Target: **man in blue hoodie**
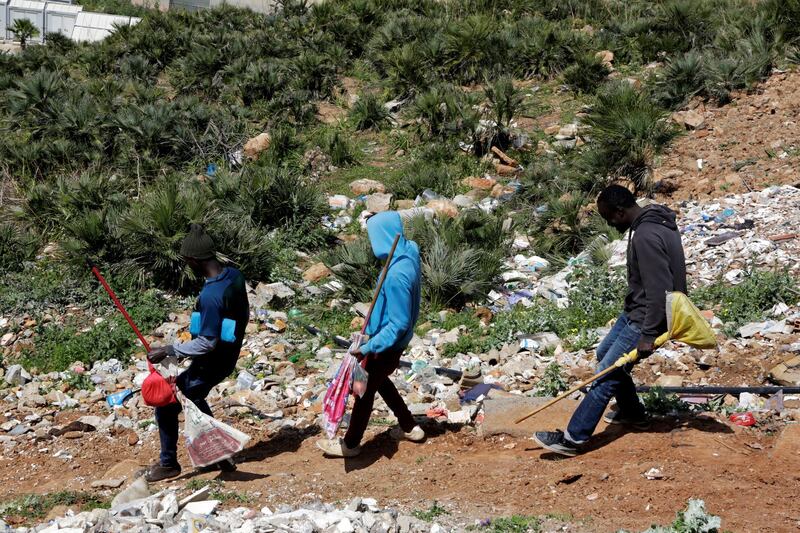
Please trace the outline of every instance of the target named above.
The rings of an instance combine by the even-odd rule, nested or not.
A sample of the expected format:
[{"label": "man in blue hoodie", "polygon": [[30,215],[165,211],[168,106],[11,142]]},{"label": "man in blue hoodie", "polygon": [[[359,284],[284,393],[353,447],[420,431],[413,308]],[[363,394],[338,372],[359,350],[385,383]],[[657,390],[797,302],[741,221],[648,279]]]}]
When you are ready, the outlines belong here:
[{"label": "man in blue hoodie", "polygon": [[365,394],[360,398],[356,397],[348,429],[344,438],[320,440],[317,445],[326,455],[334,457],[353,457],[361,453],[360,443],[368,424],[376,392],[380,395],[398,419],[399,426],[390,433],[397,440],[406,439],[417,443],[425,439],[425,433],[415,422],[410,412],[389,376],[398,368],[401,355],[413,337],[415,324],[419,315],[421,295],[421,273],[419,249],[416,243],[405,239],[401,217],[397,212],[384,212],[371,217],[367,223],[367,231],[374,254],[378,259],[386,260],[396,237],[400,236],[395,251],[366,329],[369,339],[354,355],[367,361],[365,368],[369,376]]}]

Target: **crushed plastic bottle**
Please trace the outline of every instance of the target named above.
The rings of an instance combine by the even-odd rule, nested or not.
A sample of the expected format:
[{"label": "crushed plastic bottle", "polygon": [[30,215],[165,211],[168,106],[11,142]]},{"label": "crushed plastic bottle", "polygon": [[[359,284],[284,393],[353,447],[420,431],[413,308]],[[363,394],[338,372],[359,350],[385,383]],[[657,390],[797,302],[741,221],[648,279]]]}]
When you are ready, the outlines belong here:
[{"label": "crushed plastic bottle", "polygon": [[244,370],[239,373],[237,380],[237,387],[241,390],[250,390],[255,382],[255,377],[251,374],[245,370]]}]

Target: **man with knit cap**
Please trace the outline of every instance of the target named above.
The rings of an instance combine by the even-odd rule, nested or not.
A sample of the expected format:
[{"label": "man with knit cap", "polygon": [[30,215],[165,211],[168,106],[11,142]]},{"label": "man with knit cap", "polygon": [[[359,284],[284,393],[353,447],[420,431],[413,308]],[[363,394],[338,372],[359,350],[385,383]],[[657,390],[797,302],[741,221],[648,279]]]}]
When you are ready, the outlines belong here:
[{"label": "man with knit cap", "polygon": [[[181,255],[197,277],[204,277],[205,282],[197,300],[190,322],[191,341],[153,348],[147,356],[151,363],[158,363],[167,357],[174,356],[180,360],[188,359],[192,362],[186,370],[177,376],[176,384],[186,398],[194,403],[203,412],[211,416],[211,410],[205,399],[212,388],[230,375],[234,369],[239,355],[249,317],[249,307],[243,274],[235,268],[224,266],[217,260],[214,241],[199,224],[192,224],[189,233],[182,242]],[[182,472],[176,456],[179,433],[178,416],[181,410],[180,403],[175,403],[154,409],[160,436],[161,450],[159,462],[151,466],[146,475],[147,481],[153,482],[178,476]],[[225,461],[214,466],[222,470],[235,470],[233,462]]]},{"label": "man with knit cap", "polygon": [[419,315],[421,278],[420,257],[417,244],[404,238],[402,221],[398,212],[382,212],[367,220],[367,230],[374,255],[381,260],[386,260],[396,238],[399,234],[398,243],[388,268],[384,283],[377,298],[366,329],[370,339],[353,354],[365,360],[365,369],[368,374],[367,389],[362,397],[356,397],[348,429],[343,439],[321,440],[317,444],[325,455],[333,457],[354,457],[361,452],[360,443],[368,424],[376,393],[380,394],[387,405],[397,418],[399,426],[391,431],[391,436],[397,440],[424,441],[425,433],[415,422],[410,412],[389,376],[398,368],[401,355],[413,337],[415,324]]}]

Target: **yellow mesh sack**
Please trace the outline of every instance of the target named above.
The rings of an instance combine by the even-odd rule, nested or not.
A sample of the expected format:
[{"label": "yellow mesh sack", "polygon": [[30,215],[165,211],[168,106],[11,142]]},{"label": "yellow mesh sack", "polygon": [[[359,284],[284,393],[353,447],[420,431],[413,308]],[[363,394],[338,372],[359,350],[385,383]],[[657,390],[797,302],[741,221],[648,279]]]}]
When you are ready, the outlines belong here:
[{"label": "yellow mesh sack", "polygon": [[[669,340],[678,341],[699,349],[709,349],[717,346],[716,336],[708,323],[696,307],[685,294],[678,292],[667,293],[666,302],[666,308],[668,327],[668,331],[657,338],[654,342],[654,346],[658,348]],[[635,349],[616,361],[615,366],[620,367],[628,363],[635,362],[638,358],[637,350]]]}]

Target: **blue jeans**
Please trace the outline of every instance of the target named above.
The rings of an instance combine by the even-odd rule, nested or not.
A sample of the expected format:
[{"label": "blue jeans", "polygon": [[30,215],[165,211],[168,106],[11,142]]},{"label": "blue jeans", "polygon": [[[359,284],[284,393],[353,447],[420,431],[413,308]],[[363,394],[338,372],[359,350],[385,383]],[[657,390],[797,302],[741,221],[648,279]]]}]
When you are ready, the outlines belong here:
[{"label": "blue jeans", "polygon": [[[615,397],[620,411],[631,417],[645,416],[644,408],[637,395],[632,378],[623,368],[619,368],[594,383],[587,394],[574,413],[567,428],[566,438],[578,444],[584,443],[590,438],[601,418],[611,398]],[[622,313],[607,336],[603,340],[595,353],[599,363],[596,371],[599,372],[611,366],[623,355],[636,348],[641,335],[640,327],[630,321],[626,315]]]},{"label": "blue jeans", "polygon": [[[178,416],[182,409],[179,402],[162,407],[155,408],[155,417],[159,430],[161,450],[160,457],[161,466],[176,467],[180,466],[177,459],[177,446],[179,438],[179,425]],[[191,401],[203,412],[211,416],[211,410],[205,399],[213,387],[224,380],[226,376],[219,377],[215,375],[190,366],[187,370],[177,376],[176,385],[187,399]]]}]

